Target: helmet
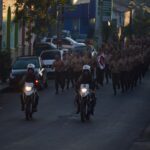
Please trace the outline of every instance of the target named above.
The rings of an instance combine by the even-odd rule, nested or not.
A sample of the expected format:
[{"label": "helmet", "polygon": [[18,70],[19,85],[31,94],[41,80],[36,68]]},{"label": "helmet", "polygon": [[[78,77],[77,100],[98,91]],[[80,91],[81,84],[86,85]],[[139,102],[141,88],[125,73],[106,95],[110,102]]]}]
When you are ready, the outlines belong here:
[{"label": "helmet", "polygon": [[84,65],[82,69],[83,71],[86,70],[91,71],[91,67],[88,65]]},{"label": "helmet", "polygon": [[28,72],[29,70],[33,70],[34,73],[35,65],[33,64],[28,64],[27,67]]}]

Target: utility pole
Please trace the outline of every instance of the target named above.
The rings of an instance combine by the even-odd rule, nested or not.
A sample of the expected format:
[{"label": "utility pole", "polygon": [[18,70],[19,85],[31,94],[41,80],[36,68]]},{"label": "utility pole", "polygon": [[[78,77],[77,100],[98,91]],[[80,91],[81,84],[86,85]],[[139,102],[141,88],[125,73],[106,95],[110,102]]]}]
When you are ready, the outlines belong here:
[{"label": "utility pole", "polygon": [[2,48],[2,21],[3,7],[3,0],[0,0],[0,52]]},{"label": "utility pole", "polygon": [[132,34],[133,30],[133,26],[132,28],[133,24],[133,10],[135,6],[136,5],[135,0],[130,0],[128,7],[130,12],[130,38],[132,41],[132,36],[133,32]]},{"label": "utility pole", "polygon": [[62,18],[62,5],[60,1],[58,0],[57,1],[57,48],[60,48],[61,40],[61,36],[60,31],[61,33]]},{"label": "utility pole", "polygon": [[102,35],[103,21],[103,0],[98,0],[99,10],[98,9],[99,13],[99,16],[100,14],[99,19],[99,27],[98,30],[99,28],[98,33],[98,47],[101,47],[103,39]]}]

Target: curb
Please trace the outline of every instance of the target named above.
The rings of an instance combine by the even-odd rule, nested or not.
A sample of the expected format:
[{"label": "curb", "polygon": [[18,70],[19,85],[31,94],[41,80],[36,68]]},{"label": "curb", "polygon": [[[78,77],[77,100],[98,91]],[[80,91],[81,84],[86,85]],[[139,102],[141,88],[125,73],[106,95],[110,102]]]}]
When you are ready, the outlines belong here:
[{"label": "curb", "polygon": [[8,84],[0,84],[0,93],[4,91],[3,90],[7,89],[9,86]]}]

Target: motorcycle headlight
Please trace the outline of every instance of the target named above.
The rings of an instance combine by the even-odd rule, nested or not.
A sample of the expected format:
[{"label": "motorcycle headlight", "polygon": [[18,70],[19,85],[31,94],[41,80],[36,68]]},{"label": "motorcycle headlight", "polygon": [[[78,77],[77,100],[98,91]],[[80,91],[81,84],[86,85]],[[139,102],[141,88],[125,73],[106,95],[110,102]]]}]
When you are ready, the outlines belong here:
[{"label": "motorcycle headlight", "polygon": [[28,93],[29,92],[32,90],[32,87],[28,86],[26,86],[25,89]]},{"label": "motorcycle headlight", "polygon": [[81,91],[82,93],[86,93],[87,91],[87,89],[86,88],[82,88]]}]

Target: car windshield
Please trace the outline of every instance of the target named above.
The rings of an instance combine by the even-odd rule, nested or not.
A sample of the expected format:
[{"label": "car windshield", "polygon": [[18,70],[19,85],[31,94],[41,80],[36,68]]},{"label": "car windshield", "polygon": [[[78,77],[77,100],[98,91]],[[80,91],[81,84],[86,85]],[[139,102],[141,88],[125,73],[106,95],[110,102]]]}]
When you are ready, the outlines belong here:
[{"label": "car windshield", "polygon": [[61,56],[60,52],[58,51],[51,51],[49,52],[44,52],[41,56],[42,60],[55,59],[56,55]]},{"label": "car windshield", "polygon": [[78,43],[76,41],[71,38],[67,37],[66,38],[66,39],[73,43]]},{"label": "car windshield", "polygon": [[47,50],[52,50],[56,49],[56,46],[55,45],[51,43],[52,44],[43,44],[45,43],[36,45],[35,50],[37,56],[39,56],[40,55],[42,51]]},{"label": "car windshield", "polygon": [[28,64],[34,64],[35,66],[35,68],[39,68],[40,66],[38,58],[19,58],[21,59],[17,59],[13,66],[13,69],[26,69]]}]

